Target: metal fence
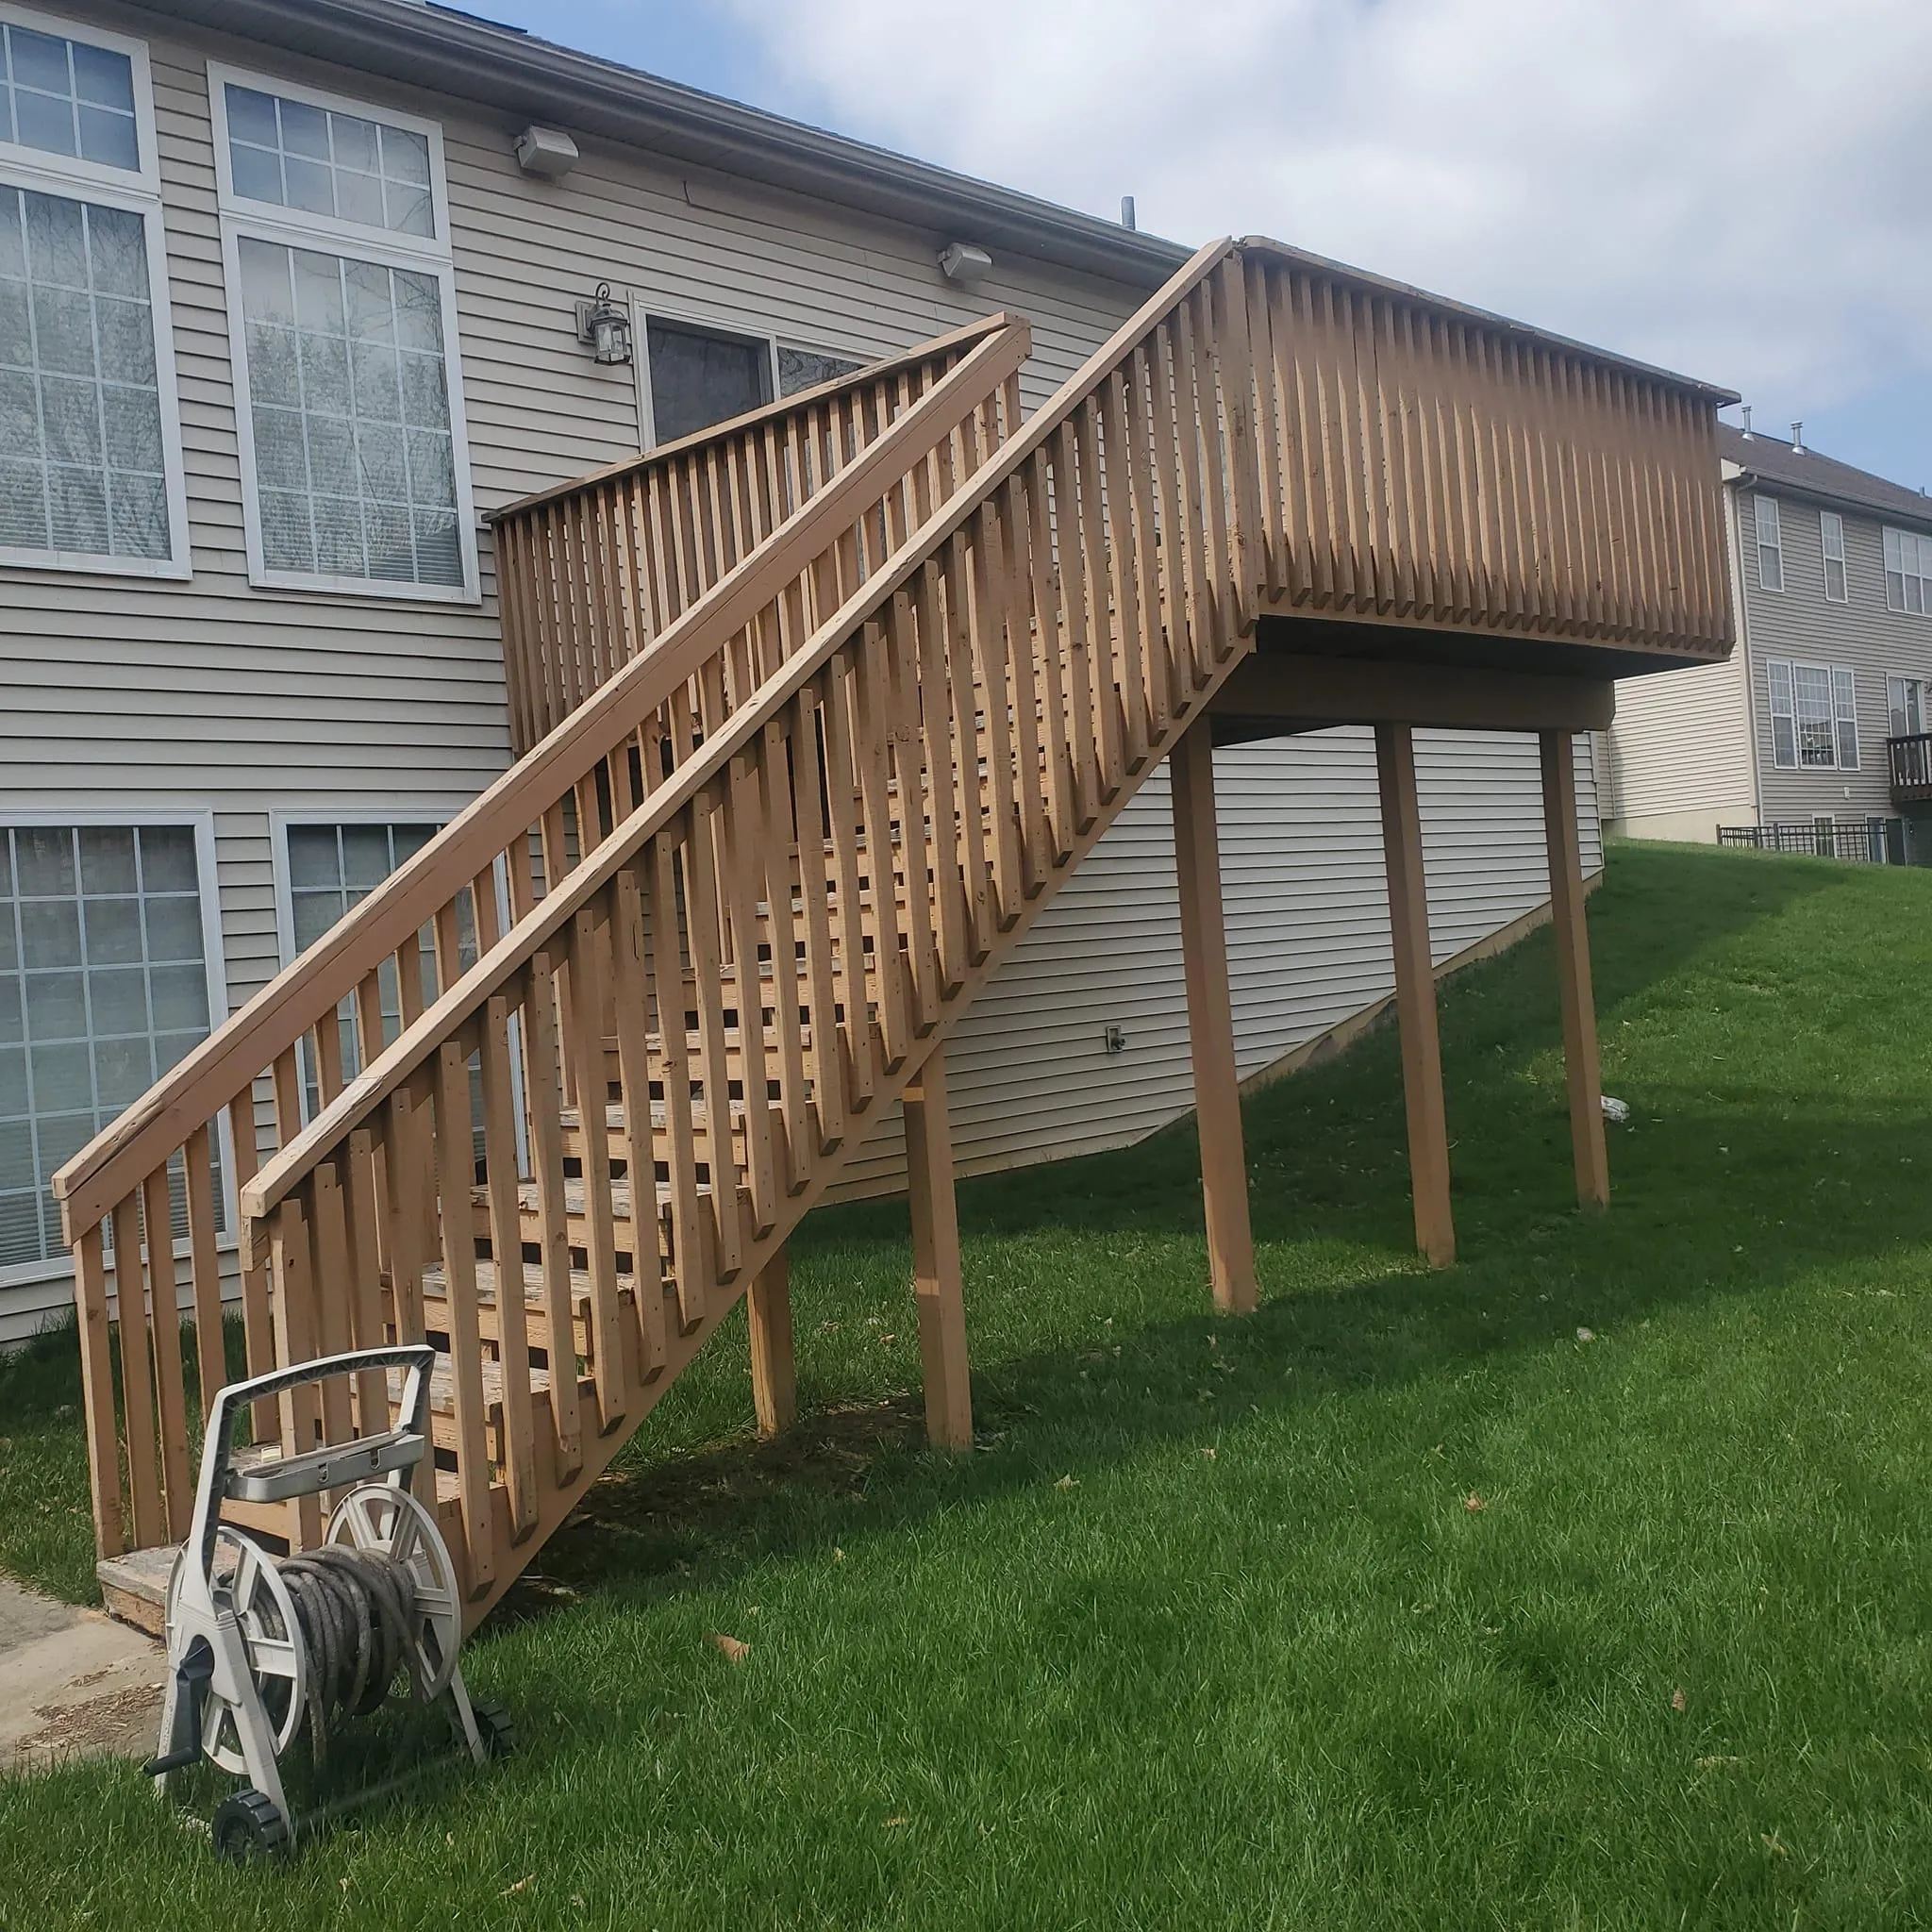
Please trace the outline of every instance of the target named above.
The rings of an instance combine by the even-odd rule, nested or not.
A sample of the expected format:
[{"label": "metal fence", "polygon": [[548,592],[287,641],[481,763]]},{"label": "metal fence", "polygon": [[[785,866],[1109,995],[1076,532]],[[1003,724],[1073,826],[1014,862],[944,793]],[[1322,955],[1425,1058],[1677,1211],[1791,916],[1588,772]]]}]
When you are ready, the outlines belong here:
[{"label": "metal fence", "polygon": [[1907,862],[1907,834],[1903,817],[1874,817],[1859,821],[1821,819],[1716,828],[1720,845],[1831,858],[1853,862],[1904,864]]}]

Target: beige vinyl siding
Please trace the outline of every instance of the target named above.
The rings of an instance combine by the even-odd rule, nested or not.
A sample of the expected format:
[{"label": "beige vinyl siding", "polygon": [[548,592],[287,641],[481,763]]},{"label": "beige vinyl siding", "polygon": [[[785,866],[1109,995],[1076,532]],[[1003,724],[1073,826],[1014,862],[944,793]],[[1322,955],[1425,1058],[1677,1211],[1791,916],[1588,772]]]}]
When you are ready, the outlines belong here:
[{"label": "beige vinyl siding", "polygon": [[1750,824],[1756,817],[1742,652],[1724,661],[1620,681],[1604,780],[1607,819],[1616,829],[1636,836],[1713,841],[1718,824]]},{"label": "beige vinyl siding", "polygon": [[[1848,601],[1834,603],[1824,596],[1820,506],[1786,490],[1766,491],[1779,501],[1785,564],[1783,594],[1759,590],[1754,571],[1744,572],[1744,608],[1749,667],[1751,726],[1757,744],[1760,814],[1763,821],[1806,821],[1824,814],[1848,820],[1892,813],[1886,743],[1889,728],[1886,678],[1892,675],[1932,676],[1932,617],[1890,611],[1886,605],[1882,539],[1886,519],[1842,506]],[[1767,664],[1774,659],[1844,666],[1853,671],[1860,758],[1857,770],[1777,768],[1774,763]],[[1739,491],[1741,526],[1750,528],[1752,493]],[[1932,529],[1932,506],[1919,528]],[[1890,519],[1895,527],[1912,527],[1904,519]]]},{"label": "beige vinyl siding", "polygon": [[[978,1174],[1131,1143],[1192,1108],[1169,789],[1165,768],[1158,769],[960,1023],[947,1055],[958,1164]],[[1238,1069],[1246,1078],[1391,992],[1392,969],[1372,733],[1352,727],[1217,751],[1215,772]],[[1538,745],[1525,735],[1420,731],[1416,741],[1434,957],[1441,963],[1547,901]],[[903,1135],[896,1108],[881,1120],[838,1191],[850,1197],[903,1185]],[[1579,741],[1578,815],[1587,873],[1602,864],[1588,741]],[[1125,1032],[1124,1052],[1106,1051],[1108,1026]]]}]

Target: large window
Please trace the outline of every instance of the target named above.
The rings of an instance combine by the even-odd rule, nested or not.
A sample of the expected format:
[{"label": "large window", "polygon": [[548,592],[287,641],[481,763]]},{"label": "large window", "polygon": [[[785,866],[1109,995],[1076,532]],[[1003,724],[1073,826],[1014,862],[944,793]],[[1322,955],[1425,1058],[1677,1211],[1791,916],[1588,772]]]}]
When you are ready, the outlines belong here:
[{"label": "large window", "polygon": [[1821,536],[1825,596],[1829,600],[1842,603],[1848,601],[1848,591],[1843,521],[1840,514],[1824,510],[1821,514]]},{"label": "large window", "polygon": [[1767,663],[1774,764],[1778,767],[1855,770],[1859,765],[1854,674],[1846,667],[1773,660]]},{"label": "large window", "polygon": [[146,58],[141,43],[90,31],[86,40],[50,31],[56,24],[0,7],[0,564],[163,575],[188,574],[186,514],[167,299],[167,275]]},{"label": "large window", "polygon": [[1932,538],[1888,526],[1882,530],[1888,607],[1890,610],[1932,615]]},{"label": "large window", "polygon": [[643,317],[641,333],[644,347],[640,391],[645,405],[644,440],[648,447],[668,443],[766,405],[776,396],[790,396],[863,368],[859,360],[779,341],[772,336],[747,334],[656,315]]},{"label": "large window", "polygon": [[63,1253],[58,1212],[48,1189],[53,1173],[207,1035],[219,987],[211,984],[202,891],[203,858],[192,824],[0,826],[0,1273],[44,1263]]},{"label": "large window", "polygon": [[242,393],[244,484],[251,577],[265,586],[472,600],[479,593],[439,135],[434,125],[210,67],[231,315]]},{"label": "large window", "polygon": [[1760,494],[1754,497],[1754,508],[1759,586],[1766,591],[1782,591],[1784,588],[1779,506],[1776,500]]},{"label": "large window", "polygon": [[1906,676],[1888,677],[1888,703],[1890,733],[1894,737],[1921,735],[1932,729],[1932,679]]}]

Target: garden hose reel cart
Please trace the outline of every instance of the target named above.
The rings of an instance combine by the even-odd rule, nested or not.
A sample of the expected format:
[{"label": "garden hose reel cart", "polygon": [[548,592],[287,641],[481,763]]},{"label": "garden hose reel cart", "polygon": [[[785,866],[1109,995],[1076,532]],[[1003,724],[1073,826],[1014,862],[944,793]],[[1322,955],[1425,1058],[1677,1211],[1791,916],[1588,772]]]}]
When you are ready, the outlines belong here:
[{"label": "garden hose reel cart", "polygon": [[[158,1755],[145,1767],[164,1792],[170,1776],[205,1757],[248,1782],[215,1810],[214,1848],[229,1857],[292,1849],[302,1830],[401,1781],[390,1779],[298,1820],[289,1803],[279,1762],[307,1723],[318,1758],[331,1716],[373,1711],[405,1670],[421,1701],[441,1703],[460,1745],[479,1764],[512,1748],[511,1725],[498,1707],[471,1701],[458,1666],[463,1605],[454,1563],[432,1514],[408,1489],[409,1475],[428,1451],[433,1349],[421,1343],[341,1354],[224,1387],[208,1417],[191,1532],[173,1567],[166,1601],[167,1679]],[[288,1457],[237,1463],[231,1441],[235,1420],[257,1401],[335,1377],[394,1371],[404,1374],[399,1423],[388,1430]],[[277,1503],[335,1491],[321,1551],[279,1559],[220,1514],[224,1502]]]}]

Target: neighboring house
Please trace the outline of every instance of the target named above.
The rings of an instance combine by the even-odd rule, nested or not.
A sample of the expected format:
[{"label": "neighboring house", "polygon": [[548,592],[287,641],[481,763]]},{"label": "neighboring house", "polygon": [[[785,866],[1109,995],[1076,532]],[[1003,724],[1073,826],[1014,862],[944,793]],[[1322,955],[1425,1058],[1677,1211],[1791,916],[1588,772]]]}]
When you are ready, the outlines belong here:
[{"label": "neighboring house", "polygon": [[[47,1177],[508,764],[510,744],[488,511],[531,491],[1004,308],[1034,325],[1023,395],[1033,408],[1188,258],[1174,244],[787,123],[446,11],[396,0],[185,0],[163,10],[102,5],[0,11],[0,1341],[70,1306],[69,1263]],[[1166,774],[1156,775],[962,1024],[951,1053],[955,1138],[968,1171],[1121,1144],[1192,1104]],[[1353,727],[1229,748],[1215,761],[1240,1073],[1257,1074],[1389,993],[1391,947],[1371,733]],[[1419,738],[1434,946],[1439,961],[1505,936],[1548,898],[1536,738],[1437,730]],[[633,329],[634,360],[598,360],[579,327],[603,294]],[[853,1179],[883,1187],[899,1172],[898,1128],[890,1124]],[[1852,548],[1856,597],[1876,585],[1876,522]],[[1579,780],[1587,870],[1599,865],[1587,745]]]},{"label": "neighboring house", "polygon": [[1859,858],[1932,863],[1932,499],[1792,442],[1724,425],[1720,427],[1739,647],[1727,661],[1621,683],[1603,790],[1607,825],[1634,836],[1706,841],[1718,838]]}]

